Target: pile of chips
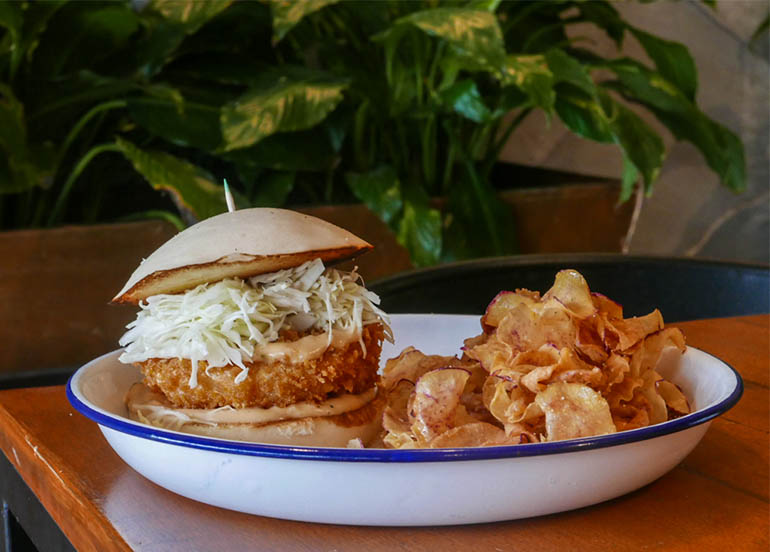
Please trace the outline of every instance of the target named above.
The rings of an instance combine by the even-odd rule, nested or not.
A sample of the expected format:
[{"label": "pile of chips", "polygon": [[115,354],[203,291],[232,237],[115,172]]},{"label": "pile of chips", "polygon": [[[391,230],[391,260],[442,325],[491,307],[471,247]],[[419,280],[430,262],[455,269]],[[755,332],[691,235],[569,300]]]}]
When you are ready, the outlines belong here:
[{"label": "pile of chips", "polygon": [[645,316],[623,319],[622,306],[599,294],[591,293],[583,276],[572,269],[558,272],[553,287],[543,295],[527,290],[498,293],[481,319],[483,334],[465,340],[463,358],[426,355],[411,347],[386,363],[381,386],[387,394],[388,403],[383,418],[384,446],[394,448],[435,448],[534,443],[600,435],[656,424],[691,412],[688,402],[678,387],[663,378],[655,369],[664,348],[672,346],[685,351],[684,337],[678,328],[665,328],[661,314],[657,309]]}]

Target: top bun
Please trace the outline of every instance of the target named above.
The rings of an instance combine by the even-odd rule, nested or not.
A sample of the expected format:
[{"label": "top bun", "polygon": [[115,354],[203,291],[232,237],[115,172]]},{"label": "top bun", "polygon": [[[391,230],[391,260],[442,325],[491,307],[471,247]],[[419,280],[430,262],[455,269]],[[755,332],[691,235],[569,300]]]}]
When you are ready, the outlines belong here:
[{"label": "top bun", "polygon": [[204,220],[175,235],[140,264],[123,288],[112,300],[116,303],[137,303],[153,295],[180,292],[204,283],[231,277],[245,278],[299,265],[309,260],[319,258],[326,262],[348,259],[373,247],[348,231],[315,217],[284,209],[253,208],[224,213]]}]

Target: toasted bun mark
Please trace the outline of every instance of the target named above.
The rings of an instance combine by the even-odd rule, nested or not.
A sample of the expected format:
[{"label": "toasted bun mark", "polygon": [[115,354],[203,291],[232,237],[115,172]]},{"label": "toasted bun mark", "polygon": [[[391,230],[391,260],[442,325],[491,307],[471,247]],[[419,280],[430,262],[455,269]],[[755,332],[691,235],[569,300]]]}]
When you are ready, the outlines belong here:
[{"label": "toasted bun mark", "polygon": [[113,302],[135,304],[148,297],[163,293],[177,293],[206,282],[211,282],[230,277],[242,278],[296,266],[314,258],[320,258],[327,263],[351,258],[372,248],[370,244],[347,231],[320,219],[292,211],[280,209],[255,208],[223,213],[192,226],[173,237],[154,252],[137,268],[123,288],[114,298]]}]

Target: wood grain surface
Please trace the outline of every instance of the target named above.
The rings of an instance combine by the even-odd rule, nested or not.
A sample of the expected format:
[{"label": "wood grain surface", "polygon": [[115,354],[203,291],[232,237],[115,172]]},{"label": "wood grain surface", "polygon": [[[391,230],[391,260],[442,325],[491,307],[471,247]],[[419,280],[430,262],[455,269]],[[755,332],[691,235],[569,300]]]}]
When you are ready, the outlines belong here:
[{"label": "wood grain surface", "polygon": [[681,464],[659,480],[635,492],[592,507],[525,520],[467,526],[406,528],[350,527],[276,520],[218,509],[177,496],[147,481],[122,462],[106,443],[95,424],[72,410],[61,387],[20,389],[0,392],[0,447],[78,550],[89,551],[130,550],[167,551],[245,550],[336,551],[361,550],[500,550],[668,550],[679,551],[768,550],[768,447],[768,375],[770,371],[769,315],[679,323],[690,344],[716,355],[736,368],[745,380],[744,398],[731,410],[714,422],[703,440]]}]

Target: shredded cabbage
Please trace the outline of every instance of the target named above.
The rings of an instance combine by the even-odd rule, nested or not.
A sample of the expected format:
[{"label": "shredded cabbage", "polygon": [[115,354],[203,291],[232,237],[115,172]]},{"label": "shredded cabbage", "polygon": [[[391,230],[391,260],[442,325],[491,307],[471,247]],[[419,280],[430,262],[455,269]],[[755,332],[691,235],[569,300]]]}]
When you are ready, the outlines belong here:
[{"label": "shredded cabbage", "polygon": [[230,278],[210,284],[202,284],[181,294],[158,294],[140,304],[141,310],[119,342],[125,349],[119,359],[125,363],[141,362],[153,358],[190,358],[193,368],[189,384],[191,388],[197,387],[197,362],[205,360],[208,364],[207,369],[231,365],[239,366],[241,371],[235,380],[238,384],[248,376],[248,368],[244,362],[252,359],[256,347],[278,340],[281,329],[289,328],[304,332],[309,329],[325,330],[331,343],[333,329],[356,332],[359,336],[364,325],[381,322],[391,340],[388,316],[378,307],[379,297],[359,284],[360,277],[357,273],[325,268],[319,258],[296,267],[245,279]]}]

